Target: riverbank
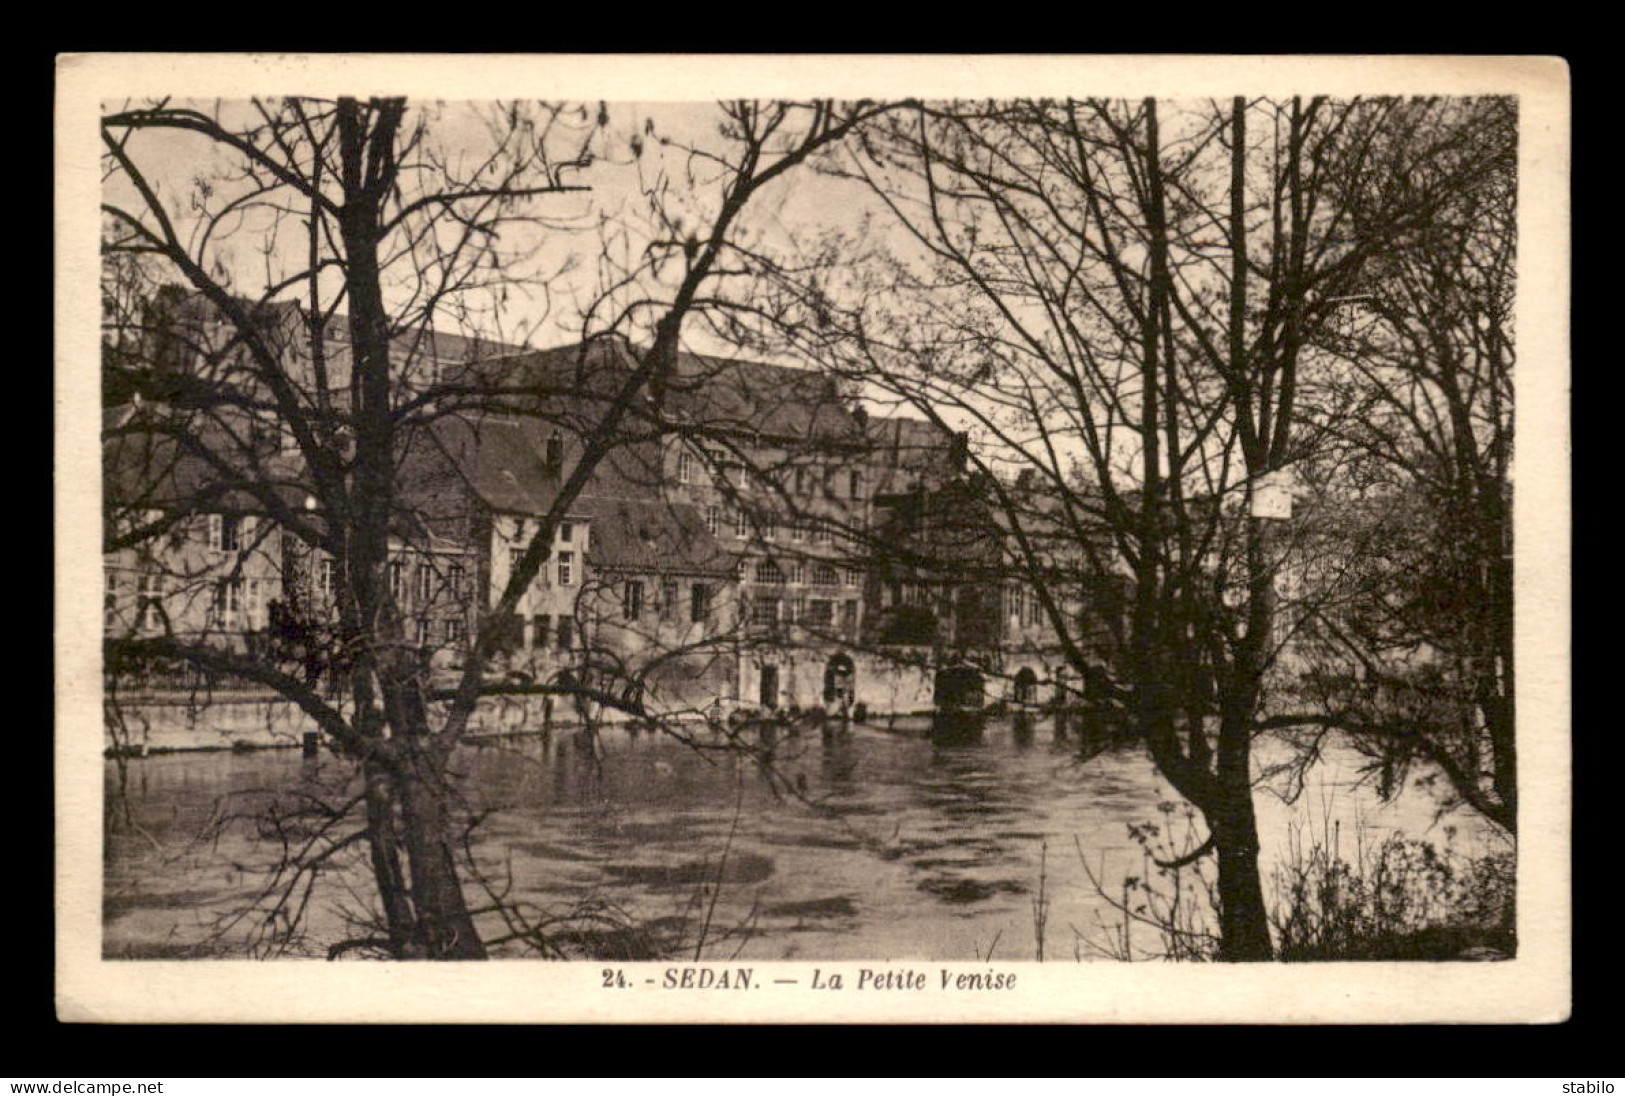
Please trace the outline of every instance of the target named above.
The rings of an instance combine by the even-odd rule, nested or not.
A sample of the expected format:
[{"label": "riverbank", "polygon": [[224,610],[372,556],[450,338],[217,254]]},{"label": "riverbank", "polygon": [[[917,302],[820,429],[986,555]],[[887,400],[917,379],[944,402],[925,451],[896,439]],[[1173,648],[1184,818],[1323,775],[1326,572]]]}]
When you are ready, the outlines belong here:
[{"label": "riverbank", "polygon": [[[293,702],[267,691],[216,692],[205,696],[179,691],[132,694],[106,706],[104,754],[109,757],[137,757],[196,751],[248,751],[310,748],[313,734],[318,745],[323,737],[317,724]],[[938,736],[950,740],[979,741],[991,727],[996,735],[1033,733],[1038,726],[1055,728],[1055,712],[1034,708],[1006,720],[1004,711],[938,713],[912,705],[897,711],[879,710],[860,703],[849,717],[850,724],[915,737]],[[465,735],[471,739],[518,737],[578,730],[585,726],[627,728],[639,723],[623,714],[606,711],[584,721],[573,706],[546,697],[497,695],[480,698]],[[741,709],[728,716],[731,722],[745,717],[780,730],[808,729],[839,722],[839,717],[820,708],[792,709],[764,718],[753,709]],[[666,717],[673,726],[687,728],[705,726],[708,715],[690,710]],[[1077,713],[1069,713],[1070,734],[1077,734]]]}]

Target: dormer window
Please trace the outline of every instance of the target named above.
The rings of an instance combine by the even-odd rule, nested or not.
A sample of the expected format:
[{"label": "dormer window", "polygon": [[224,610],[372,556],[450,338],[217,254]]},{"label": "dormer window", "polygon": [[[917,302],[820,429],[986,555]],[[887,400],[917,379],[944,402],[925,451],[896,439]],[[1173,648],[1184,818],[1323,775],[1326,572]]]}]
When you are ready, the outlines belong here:
[{"label": "dormer window", "polygon": [[557,472],[562,467],[563,459],[563,446],[562,439],[555,435],[547,437],[544,448],[544,463],[548,471]]}]

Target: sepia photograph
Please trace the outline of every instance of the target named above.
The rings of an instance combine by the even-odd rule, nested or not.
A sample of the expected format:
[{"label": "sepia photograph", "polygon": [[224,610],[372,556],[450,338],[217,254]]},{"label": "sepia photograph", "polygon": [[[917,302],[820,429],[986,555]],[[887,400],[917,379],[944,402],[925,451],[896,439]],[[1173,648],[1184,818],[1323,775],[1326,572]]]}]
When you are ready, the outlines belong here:
[{"label": "sepia photograph", "polygon": [[[895,94],[846,94],[851,79],[772,99],[716,91],[547,97],[396,91],[342,70],[170,93],[158,72],[93,82],[94,161],[78,164],[87,269],[57,283],[83,318],[78,459],[57,469],[86,524],[69,552],[80,603],[98,599],[57,724],[86,843],[58,857],[84,880],[82,959],[108,977],[179,986],[212,969],[313,971],[327,981],[410,960],[488,961],[510,978],[564,966],[595,1007],[709,1009],[717,991],[752,990],[755,1003],[825,990],[1010,999],[1044,979],[1156,979],[1214,965],[1297,980],[1511,977],[1539,955],[1545,1019],[1562,1018],[1567,991],[1567,648],[1567,632],[1567,465],[1562,434],[1525,438],[1523,401],[1564,398],[1567,221],[1530,233],[1528,141],[1565,158],[1539,170],[1566,186],[1567,85],[1561,61],[1442,92],[1359,76],[1359,62],[1290,84],[1242,64],[1199,86],[1110,78],[1092,95],[1089,58],[1070,59],[1075,94],[1007,75],[994,94],[927,77]],[[1529,93],[1564,112],[1557,141]],[[1557,259],[1532,291],[1529,250]],[[1529,598],[1527,558],[1548,584]]]}]

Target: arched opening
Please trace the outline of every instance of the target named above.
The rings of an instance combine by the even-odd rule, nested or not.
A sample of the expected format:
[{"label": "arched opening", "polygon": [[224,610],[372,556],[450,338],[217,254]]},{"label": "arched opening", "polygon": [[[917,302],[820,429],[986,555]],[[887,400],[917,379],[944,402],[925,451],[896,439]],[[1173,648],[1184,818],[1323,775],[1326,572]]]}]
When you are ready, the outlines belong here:
[{"label": "arched opening", "polygon": [[1037,677],[1034,671],[1029,667],[1022,667],[1014,677],[1013,700],[1016,704],[1026,706],[1037,704]]},{"label": "arched opening", "polygon": [[953,666],[944,668],[937,673],[934,682],[934,701],[938,710],[979,710],[984,705],[984,678],[980,671],[970,666]]},{"label": "arched opening", "polygon": [[825,670],[823,695],[826,704],[844,710],[849,709],[855,698],[855,668],[851,658],[843,652],[838,652],[827,661]]}]

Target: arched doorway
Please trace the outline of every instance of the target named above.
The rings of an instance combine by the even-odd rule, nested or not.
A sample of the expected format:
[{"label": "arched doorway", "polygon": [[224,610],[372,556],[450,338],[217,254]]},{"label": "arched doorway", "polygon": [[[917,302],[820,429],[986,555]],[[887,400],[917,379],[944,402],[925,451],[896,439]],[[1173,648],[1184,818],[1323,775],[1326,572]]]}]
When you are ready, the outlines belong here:
[{"label": "arched doorway", "polygon": [[984,678],[980,671],[970,666],[953,666],[944,668],[936,674],[934,682],[934,701],[937,710],[978,710],[984,705]]},{"label": "arched doorway", "polygon": [[1016,674],[1014,679],[1012,700],[1017,704],[1024,706],[1030,706],[1037,703],[1037,677],[1034,671],[1029,667],[1022,667]]},{"label": "arched doorway", "polygon": [[851,658],[843,652],[838,652],[829,659],[825,667],[823,696],[826,704],[842,711],[848,710],[855,699],[855,668]]}]

